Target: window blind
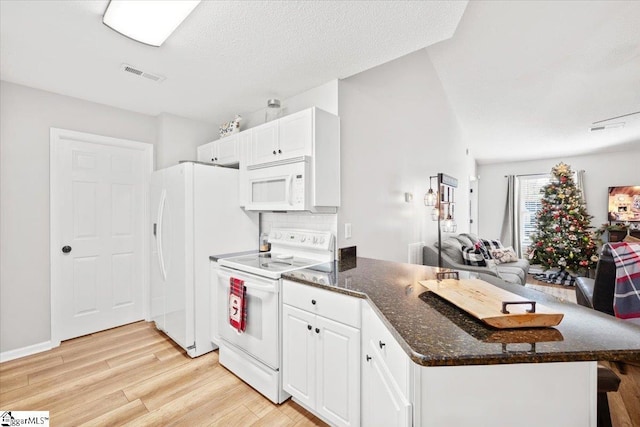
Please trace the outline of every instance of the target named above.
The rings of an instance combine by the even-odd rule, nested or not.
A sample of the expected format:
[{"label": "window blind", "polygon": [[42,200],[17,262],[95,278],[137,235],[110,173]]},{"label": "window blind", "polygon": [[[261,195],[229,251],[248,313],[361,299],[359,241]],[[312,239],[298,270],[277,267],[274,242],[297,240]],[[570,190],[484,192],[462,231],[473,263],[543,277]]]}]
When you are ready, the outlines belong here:
[{"label": "window blind", "polygon": [[537,225],[536,214],[540,209],[542,196],[541,189],[550,182],[550,174],[541,174],[537,175],[518,176],[519,186],[519,218],[521,245],[523,254],[531,243],[530,237],[536,230]]}]

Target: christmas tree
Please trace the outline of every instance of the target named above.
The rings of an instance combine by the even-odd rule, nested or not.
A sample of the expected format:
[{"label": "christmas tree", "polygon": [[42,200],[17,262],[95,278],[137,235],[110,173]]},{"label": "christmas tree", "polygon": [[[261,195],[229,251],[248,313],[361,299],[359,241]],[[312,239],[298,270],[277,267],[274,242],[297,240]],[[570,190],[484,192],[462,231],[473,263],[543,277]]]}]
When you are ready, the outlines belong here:
[{"label": "christmas tree", "polygon": [[531,236],[532,244],[529,248],[529,258],[536,264],[541,264],[544,269],[556,268],[562,271],[570,271],[574,274],[596,266],[598,260],[597,246],[590,231],[590,221],[592,217],[587,212],[580,191],[576,186],[573,179],[573,173],[569,165],[561,163],[552,168],[552,177],[551,182],[542,188],[541,208],[537,213],[537,231]]}]

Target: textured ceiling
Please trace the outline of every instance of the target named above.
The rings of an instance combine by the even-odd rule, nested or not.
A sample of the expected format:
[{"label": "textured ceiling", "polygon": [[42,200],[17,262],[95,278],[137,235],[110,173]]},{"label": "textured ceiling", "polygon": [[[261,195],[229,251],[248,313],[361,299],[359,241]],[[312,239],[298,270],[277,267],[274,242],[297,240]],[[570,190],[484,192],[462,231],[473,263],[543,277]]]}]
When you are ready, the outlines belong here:
[{"label": "textured ceiling", "polygon": [[[203,1],[161,48],[155,48],[143,45],[123,37],[102,24],[102,17],[108,1],[4,1],[0,1],[0,77],[4,80],[79,98],[153,115],[165,112],[216,123],[228,120],[234,112],[259,110],[272,97],[286,98],[334,79],[346,77],[451,37],[466,6],[467,2],[402,1]],[[165,76],[166,80],[159,84],[123,72],[119,69],[124,62],[144,71]]]},{"label": "textured ceiling", "polygon": [[[640,145],[640,114],[604,123],[626,121],[625,127],[599,132],[588,132],[592,122],[640,110],[640,1],[540,1],[492,2],[373,1],[203,1],[161,48],[152,48],[122,37],[100,22],[108,1],[0,1],[0,79],[75,97],[153,115],[164,112],[215,123],[226,121],[235,113],[261,110],[269,97],[286,98],[336,78],[343,78],[426,47],[431,57],[474,156],[481,163],[579,154]],[[167,78],[159,84],[120,71],[123,62]]]},{"label": "textured ceiling", "polygon": [[449,40],[427,48],[474,155],[482,163],[583,154],[609,149],[640,147],[640,114],[603,123],[626,122],[626,127],[597,132],[589,132],[592,122],[640,111],[640,1],[563,1],[545,2],[537,1],[495,2],[470,2],[454,36]]}]

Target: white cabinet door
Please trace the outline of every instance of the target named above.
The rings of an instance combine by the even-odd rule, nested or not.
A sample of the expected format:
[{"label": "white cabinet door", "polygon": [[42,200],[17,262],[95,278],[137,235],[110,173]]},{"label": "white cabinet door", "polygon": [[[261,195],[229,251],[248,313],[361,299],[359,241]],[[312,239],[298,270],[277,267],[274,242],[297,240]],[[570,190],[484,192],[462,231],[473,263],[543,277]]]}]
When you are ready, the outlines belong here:
[{"label": "white cabinet door", "polygon": [[316,368],[317,394],[316,409],[326,419],[337,426],[360,426],[360,368],[359,364],[360,346],[360,330],[317,315],[312,329],[318,339]]},{"label": "white cabinet door", "polygon": [[315,346],[316,342],[314,324],[316,316],[285,304],[283,310],[283,388],[307,407],[313,408],[315,404]]},{"label": "white cabinet door", "polygon": [[234,135],[228,136],[217,141],[215,141],[215,163],[223,165],[227,165],[237,163],[239,162],[239,152],[238,147],[239,135],[238,134]]},{"label": "white cabinet door", "polygon": [[274,161],[278,159],[278,121],[273,121],[252,129],[252,139],[251,148],[250,165]]},{"label": "white cabinet door", "polygon": [[214,161],[215,154],[214,153],[215,141],[197,147],[197,161],[210,163]]},{"label": "white cabinet door", "polygon": [[376,350],[374,343],[369,341],[364,348],[362,367],[362,388],[363,392],[362,415],[362,427],[395,426],[399,427],[410,426],[411,416],[411,405],[400,391],[388,372],[380,355]]},{"label": "white cabinet door", "polygon": [[247,163],[249,159],[249,155],[251,142],[252,130],[242,131],[238,136],[239,167],[239,206],[244,207],[247,202],[247,193],[248,189],[247,178]]},{"label": "white cabinet door", "polygon": [[278,148],[280,156],[278,157],[283,159],[305,155],[312,156],[313,132],[313,109],[308,109],[285,117],[278,121],[279,125]]}]

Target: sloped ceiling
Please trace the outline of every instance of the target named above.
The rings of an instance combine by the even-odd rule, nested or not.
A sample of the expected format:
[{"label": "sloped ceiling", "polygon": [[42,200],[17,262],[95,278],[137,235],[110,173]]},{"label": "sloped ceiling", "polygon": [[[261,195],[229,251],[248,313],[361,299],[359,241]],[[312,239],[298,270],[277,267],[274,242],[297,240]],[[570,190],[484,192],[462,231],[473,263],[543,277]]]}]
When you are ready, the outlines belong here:
[{"label": "sloped ceiling", "polygon": [[482,163],[583,154],[609,149],[640,148],[640,114],[606,121],[600,124],[625,123],[625,127],[596,132],[588,131],[593,122],[640,111],[640,1],[555,1],[551,2],[533,1],[499,2],[478,1],[469,3],[454,37],[427,49],[459,120],[473,154]]},{"label": "sloped ceiling", "polygon": [[[227,121],[234,113],[260,110],[269,97],[287,98],[336,78],[344,78],[426,47],[457,115],[472,154],[481,163],[572,155],[639,146],[640,142],[640,114],[607,121],[600,124],[625,122],[625,127],[590,133],[593,122],[640,111],[640,1],[477,1],[471,2],[397,1],[203,1],[161,48],[151,48],[118,35],[100,22],[108,1],[4,1],[0,2],[0,79],[151,115],[164,112],[215,123]],[[167,78],[159,84],[120,71],[123,62]]]},{"label": "sloped ceiling", "polygon": [[[79,98],[152,115],[164,112],[215,123],[227,122],[235,112],[255,111],[264,107],[268,98],[286,98],[335,79],[349,76],[451,37],[466,6],[466,2],[418,1],[203,1],[160,48],[149,47],[123,37],[102,24],[102,16],[109,1],[23,1],[0,1],[0,77],[4,80]],[[141,70],[167,77],[159,84],[120,71],[121,63],[127,63]]]}]

